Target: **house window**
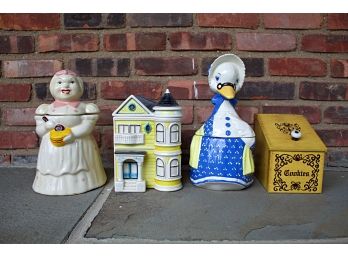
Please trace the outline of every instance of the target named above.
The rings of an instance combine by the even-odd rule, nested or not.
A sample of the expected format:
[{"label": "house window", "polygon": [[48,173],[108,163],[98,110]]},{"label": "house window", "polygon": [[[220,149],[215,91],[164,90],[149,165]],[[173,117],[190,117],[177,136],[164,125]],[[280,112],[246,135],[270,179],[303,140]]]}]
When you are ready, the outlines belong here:
[{"label": "house window", "polygon": [[135,134],[140,133],[140,125],[127,125],[122,124],[118,125],[118,133],[123,134]]},{"label": "house window", "polygon": [[156,161],[156,172],[157,176],[162,177],[166,176],[165,175],[165,169],[163,160],[162,160],[158,158]]},{"label": "house window", "polygon": [[138,166],[136,162],[134,161],[125,161],[123,164],[123,178],[126,179],[137,179],[138,177]]},{"label": "house window", "polygon": [[177,124],[175,124],[171,126],[170,131],[170,141],[171,143],[175,143],[179,142],[179,125]]},{"label": "house window", "polygon": [[159,142],[164,142],[164,126],[161,124],[157,124],[156,129],[156,141]]},{"label": "house window", "polygon": [[179,176],[179,163],[177,159],[173,159],[170,163],[170,175],[171,177],[175,177]]}]

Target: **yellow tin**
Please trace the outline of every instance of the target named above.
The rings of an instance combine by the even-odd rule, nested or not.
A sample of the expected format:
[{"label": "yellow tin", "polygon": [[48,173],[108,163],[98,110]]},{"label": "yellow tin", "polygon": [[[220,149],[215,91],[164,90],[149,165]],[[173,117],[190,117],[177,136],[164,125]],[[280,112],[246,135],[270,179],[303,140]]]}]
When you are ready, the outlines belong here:
[{"label": "yellow tin", "polygon": [[[324,162],[325,155],[327,148],[303,115],[279,114],[257,114],[255,123],[256,143],[255,158],[256,168],[255,175],[268,192],[285,193],[321,193],[322,189]],[[301,136],[298,140],[292,139],[291,132],[295,130],[299,131]]]},{"label": "yellow tin", "polygon": [[50,139],[53,145],[57,146],[58,147],[64,146],[65,144],[63,140],[64,138],[65,137],[71,133],[71,129],[69,128],[65,128],[64,130],[58,131],[54,129],[50,131]]}]

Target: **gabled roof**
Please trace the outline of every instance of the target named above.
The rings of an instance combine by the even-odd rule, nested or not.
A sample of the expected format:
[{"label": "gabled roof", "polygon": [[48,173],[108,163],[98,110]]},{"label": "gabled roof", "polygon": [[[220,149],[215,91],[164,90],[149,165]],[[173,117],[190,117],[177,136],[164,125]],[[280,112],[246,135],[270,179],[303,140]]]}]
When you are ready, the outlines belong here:
[{"label": "gabled roof", "polygon": [[146,98],[142,96],[135,96],[138,100],[142,102],[149,110],[153,112],[153,107],[157,105],[158,104],[154,101]]},{"label": "gabled roof", "polygon": [[[151,115],[153,114],[152,108],[156,105],[156,103],[143,97],[139,96],[130,95],[112,114],[112,116],[121,115],[132,115],[132,113],[123,114],[119,114],[119,112],[123,110],[128,104],[130,101],[134,101],[139,105],[140,105],[146,114]],[[134,115],[138,114],[139,116],[139,113],[134,113]]]}]

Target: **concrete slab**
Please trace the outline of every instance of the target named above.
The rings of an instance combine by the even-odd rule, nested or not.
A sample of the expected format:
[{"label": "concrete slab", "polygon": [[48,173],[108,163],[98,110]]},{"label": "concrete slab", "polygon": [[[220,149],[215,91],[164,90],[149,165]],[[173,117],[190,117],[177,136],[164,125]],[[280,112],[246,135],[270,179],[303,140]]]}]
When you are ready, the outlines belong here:
[{"label": "concrete slab", "polygon": [[347,239],[348,235],[348,174],[343,172],[326,172],[324,180],[324,194],[268,194],[256,180],[252,187],[244,191],[222,192],[206,190],[195,187],[185,180],[184,190],[168,193],[149,190],[145,193],[117,193],[111,192],[103,207],[92,223],[85,237],[92,242],[128,242],[132,243],[155,242],[255,242],[263,242],[269,240],[276,242],[282,240],[296,240],[296,242],[312,242],[317,239],[324,239],[338,243]]},{"label": "concrete slab", "polygon": [[46,196],[38,194],[32,191],[31,187],[34,179],[35,170],[23,168],[0,168],[0,243],[60,243],[64,241],[90,205],[92,204],[102,189],[97,189],[83,194],[72,196]]}]

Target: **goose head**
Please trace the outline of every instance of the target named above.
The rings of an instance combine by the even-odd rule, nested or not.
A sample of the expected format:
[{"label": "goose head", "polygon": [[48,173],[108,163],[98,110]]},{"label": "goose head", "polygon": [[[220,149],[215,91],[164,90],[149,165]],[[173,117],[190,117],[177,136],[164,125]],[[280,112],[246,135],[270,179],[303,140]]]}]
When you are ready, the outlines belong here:
[{"label": "goose head", "polygon": [[234,99],[235,95],[242,87],[244,81],[245,73],[245,66],[242,60],[237,56],[233,54],[226,54],[217,58],[212,64],[209,70],[208,81],[209,79],[209,85],[212,91],[216,93],[221,94],[224,98],[229,99]]}]

